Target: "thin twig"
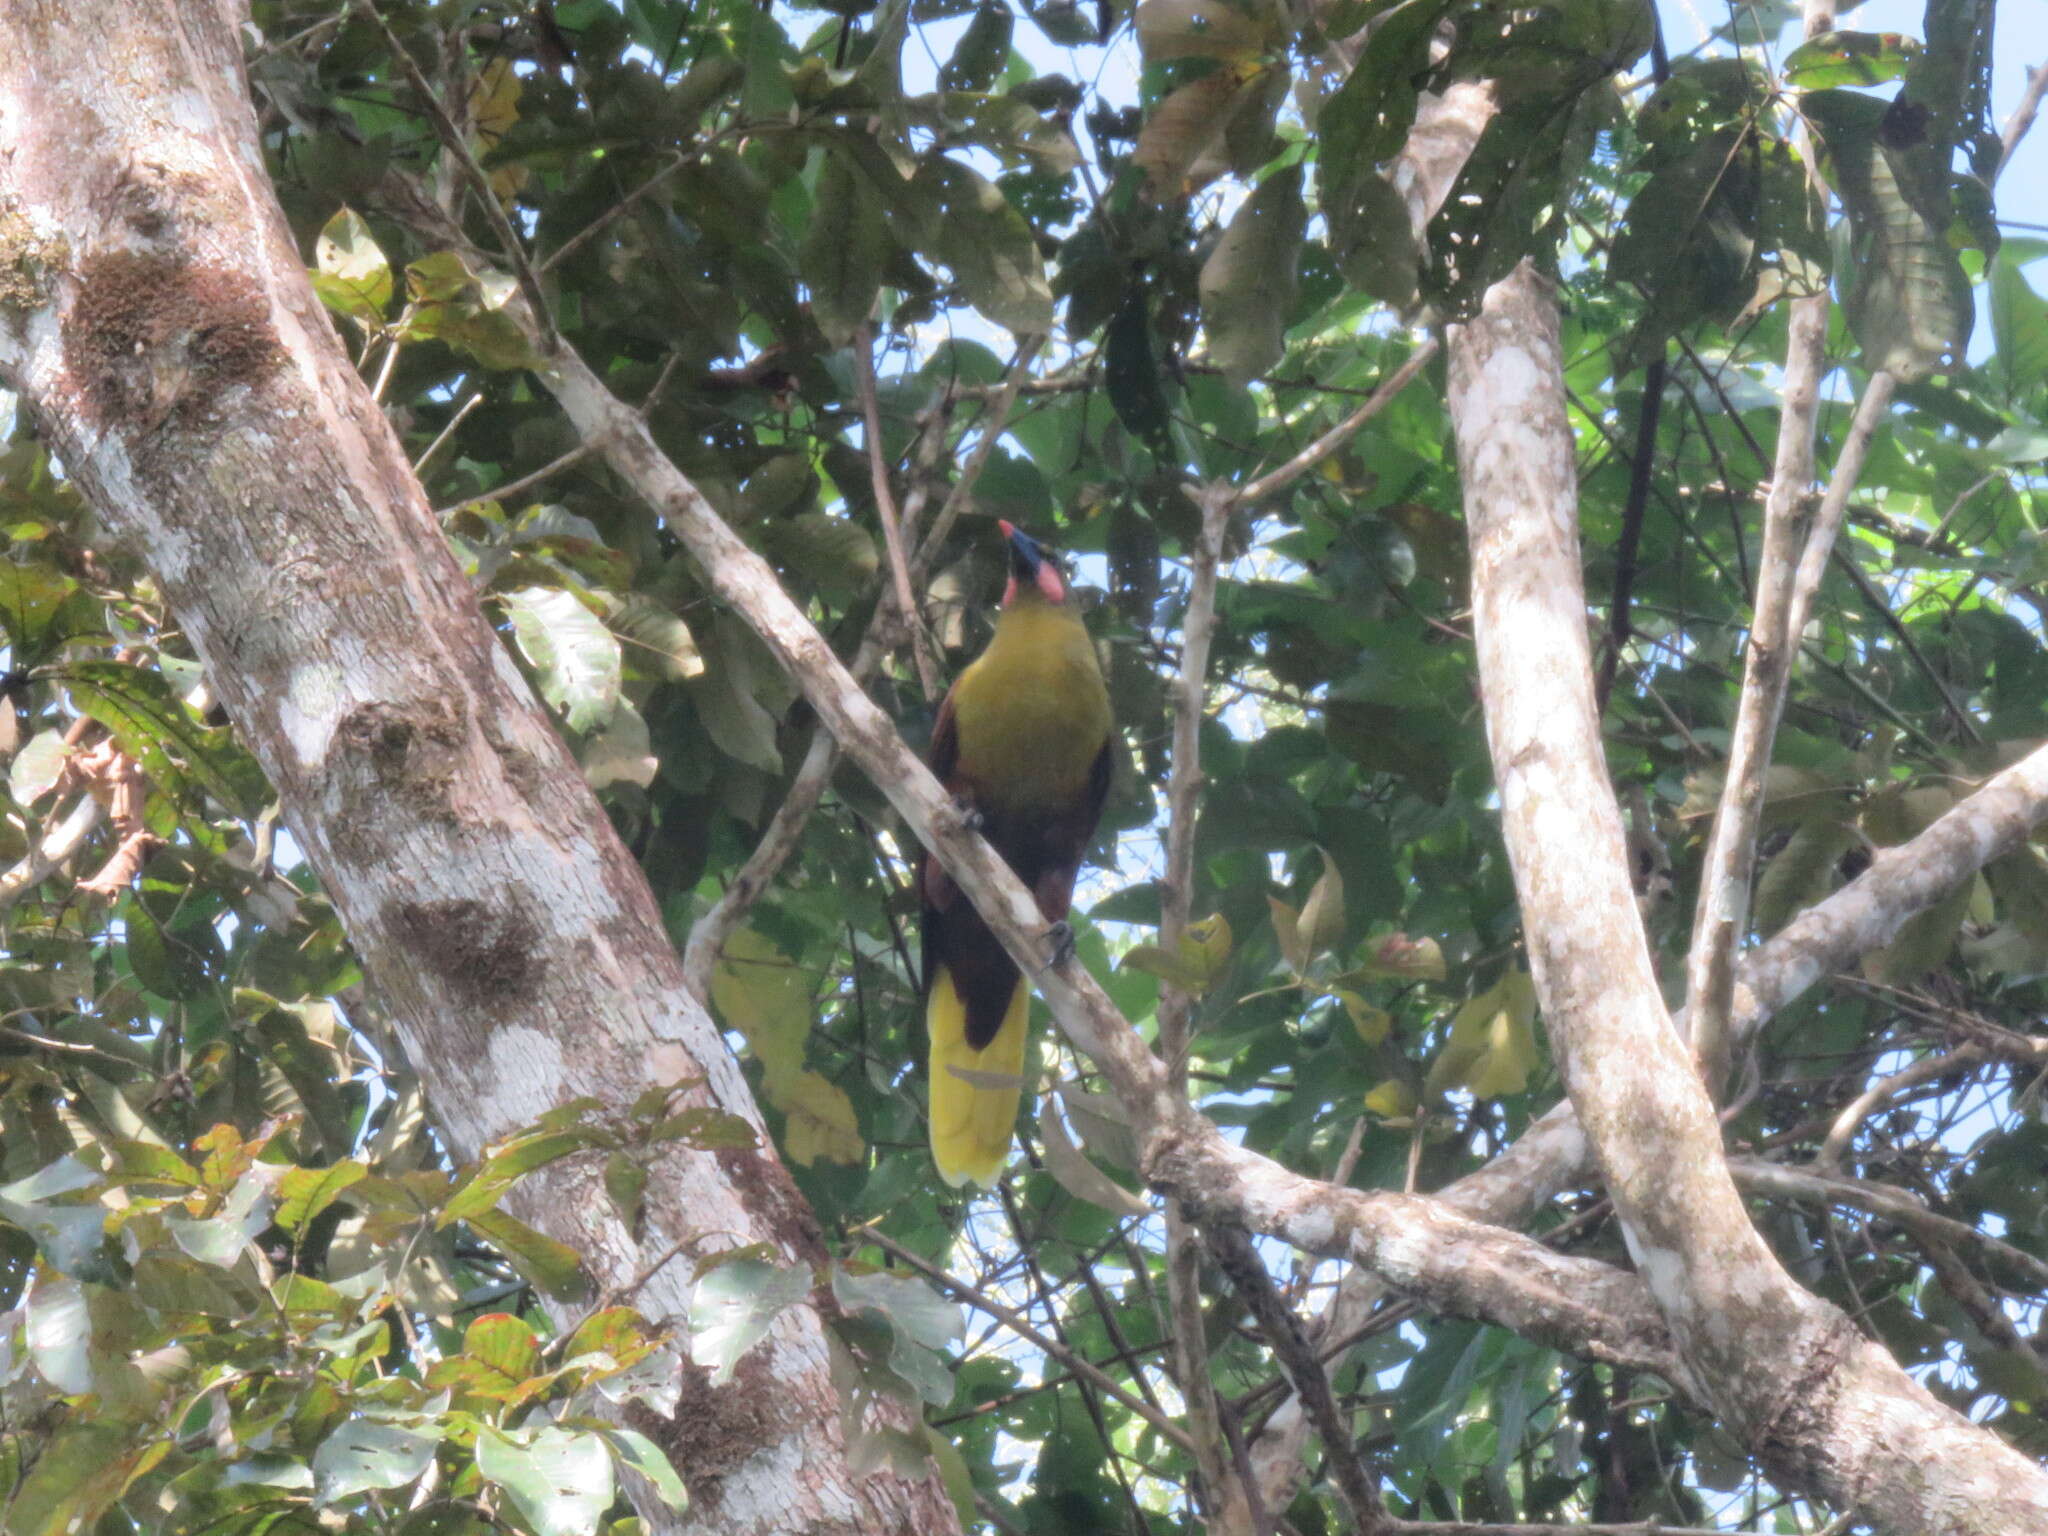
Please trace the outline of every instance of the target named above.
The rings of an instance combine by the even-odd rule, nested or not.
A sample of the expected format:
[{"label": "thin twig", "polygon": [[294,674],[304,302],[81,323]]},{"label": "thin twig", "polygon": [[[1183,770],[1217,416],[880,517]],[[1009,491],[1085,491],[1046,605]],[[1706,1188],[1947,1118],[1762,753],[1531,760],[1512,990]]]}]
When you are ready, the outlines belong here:
[{"label": "thin twig", "polygon": [[2010,162],[2020,143],[2033,126],[2044,92],[2048,92],[2048,64],[2028,69],[2028,83],[2021,100],[2009,118],[2001,134],[2002,153],[1999,168],[2001,173]]},{"label": "thin twig", "polygon": [[1046,340],[1043,334],[1023,337],[1004,381],[996,393],[978,439],[910,564],[913,583],[919,579],[943,545],[958,517],[962,513],[993,449],[1006,430],[1016,402],[1027,381],[1029,367]]},{"label": "thin twig", "polygon": [[1351,414],[1284,463],[1244,487],[1235,498],[1236,504],[1247,507],[1279,491],[1325,460],[1351,439],[1363,426],[1380,413],[1435,356],[1440,344],[1435,336],[1425,339],[1394,372],[1378,385],[1369,397]]},{"label": "thin twig", "polygon": [[[1804,620],[1797,601],[1796,567],[1808,539],[1820,383],[1824,376],[1829,299],[1825,292],[1797,299],[1791,305],[1778,438],[1767,500],[1755,604],[1722,795],[1703,860],[1687,963],[1686,1029],[1710,1093],[1718,1098],[1726,1073],[1736,951],[1747,922],[1750,886],[1763,807],[1763,785],[1789,685],[1795,644]],[[1804,35],[1815,37],[1834,24],[1834,0],[1806,0]]]},{"label": "thin twig", "polygon": [[543,276],[639,202],[641,198],[679,170],[699,157],[701,150],[679,153],[668,165],[650,175],[612,204],[602,213],[566,241],[539,264],[538,272]]},{"label": "thin twig", "polygon": [[[1793,365],[1805,352],[1787,358],[1786,420],[1781,425],[1779,467],[1786,469],[1786,482],[1773,484],[1766,510],[1766,545],[1758,599],[1726,781],[1702,877],[1688,966],[1688,1026],[1693,1048],[1711,1090],[1717,1094],[1727,1072],[1728,1028],[1733,1002],[1735,955],[1748,918],[1748,894],[1763,803],[1764,781],[1796,651],[1876,429],[1890,404],[1895,382],[1890,372],[1872,374],[1837,456],[1828,488],[1809,526],[1804,518],[1804,479],[1797,479],[1797,449],[1787,450],[1794,410],[1794,384],[1805,387],[1806,378],[1793,379]],[[1804,342],[1804,299],[1792,323],[1794,344]],[[1787,582],[1788,548],[1803,545]],[[1819,328],[1824,336],[1824,299]]]},{"label": "thin twig", "polygon": [[413,464],[413,470],[416,477],[423,476],[426,467],[453,435],[464,419],[483,403],[484,393],[480,387],[471,394],[451,417],[442,430]]},{"label": "thin twig", "polygon": [[1829,1175],[1838,1174],[1843,1156],[1863,1123],[1901,1093],[1913,1087],[1976,1064],[1984,1059],[1985,1052],[1973,1043],[1951,1052],[1925,1057],[1875,1083],[1839,1112],[1814,1160],[1816,1171]]},{"label": "thin twig", "polygon": [[1838,546],[1832,553],[1836,565],[1848,576],[1859,592],[1876,610],[1910,658],[1927,678],[1961,732],[1972,742],[1981,745],[1984,738],[1976,723],[1955,697],[1947,683],[1921,649],[1904,623],[1892,610],[1887,599],[1849,554]]},{"label": "thin twig", "polygon": [[873,364],[871,328],[864,323],[856,334],[852,348],[859,398],[867,443],[870,477],[895,592],[896,607],[906,627],[908,641],[927,703],[936,700],[941,693],[935,665],[921,641],[921,631],[894,495],[890,485],[880,420],[878,394]]},{"label": "thin twig", "polygon": [[106,810],[95,797],[88,793],[81,795],[67,816],[35,845],[22,860],[0,877],[0,912],[10,907],[66,863],[85,843],[103,820]]},{"label": "thin twig", "polygon": [[1651,486],[1659,421],[1666,377],[1666,359],[1662,347],[1645,368],[1643,400],[1637,418],[1636,439],[1620,534],[1615,546],[1608,640],[1596,685],[1596,707],[1604,711],[1624,649],[1633,634],[1630,609],[1642,529]]},{"label": "thin twig", "polygon": [[544,348],[552,349],[558,339],[551,313],[525,250],[485,172],[435,90],[371,0],[354,0],[354,9],[377,28],[419,98],[442,143],[472,181],[530,309]]},{"label": "thin twig", "polygon": [[1987,1262],[1996,1264],[2025,1279],[2037,1291],[2048,1291],[2048,1262],[1984,1231],[1972,1224],[1931,1210],[1919,1197],[1897,1186],[1743,1158],[1730,1158],[1731,1174],[1746,1191],[1777,1199],[1797,1200],[1848,1207],[1897,1224],[1920,1240],[1968,1247],[1982,1254]]},{"label": "thin twig", "polygon": [[1268,1343],[1323,1440],[1337,1487],[1355,1530],[1367,1536],[1390,1530],[1387,1512],[1374,1483],[1366,1473],[1319,1359],[1292,1309],[1283,1301],[1244,1228],[1212,1222],[1203,1232],[1205,1244],[1257,1319]]},{"label": "thin twig", "polygon": [[1180,1450],[1193,1453],[1194,1447],[1185,1429],[1123,1387],[1089,1361],[1036,1329],[1020,1314],[943,1270],[870,1225],[857,1230],[858,1241],[872,1242],[934,1282],[944,1286],[972,1306],[990,1316],[1049,1357],[1059,1362],[1069,1373],[1112,1398],[1143,1419]]},{"label": "thin twig", "polygon": [[[585,440],[534,471],[445,508],[437,509],[434,514],[437,521],[444,520],[465,508],[491,501],[504,502],[568,469],[596,452],[600,445]],[[680,354],[671,352],[649,393],[636,410],[644,421],[660,399],[680,359]],[[422,461],[433,452],[431,447]]]}]

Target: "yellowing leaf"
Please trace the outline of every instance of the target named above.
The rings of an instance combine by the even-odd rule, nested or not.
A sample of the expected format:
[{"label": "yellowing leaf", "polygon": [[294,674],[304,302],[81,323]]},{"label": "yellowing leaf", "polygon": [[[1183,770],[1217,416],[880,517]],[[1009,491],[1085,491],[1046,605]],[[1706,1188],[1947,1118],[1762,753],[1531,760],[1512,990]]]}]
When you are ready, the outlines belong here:
[{"label": "yellowing leaf", "polygon": [[1139,945],[1126,952],[1118,962],[1118,968],[1139,970],[1155,976],[1170,986],[1198,995],[1208,992],[1227,965],[1232,949],[1232,935],[1227,921],[1219,914],[1188,925],[1174,953],[1156,945]]},{"label": "yellowing leaf", "polygon": [[1364,1107],[1374,1115],[1392,1122],[1399,1122],[1411,1119],[1417,1106],[1417,1098],[1411,1086],[1398,1078],[1388,1078],[1377,1085],[1364,1096]]},{"label": "yellowing leaf", "polygon": [[518,104],[523,88],[523,82],[507,59],[501,57],[489,63],[472,84],[469,100],[470,118],[482,147],[492,148],[519,120]]},{"label": "yellowing leaf", "polygon": [[1201,976],[1203,989],[1214,984],[1229,961],[1233,950],[1233,934],[1227,919],[1220,912],[1191,923],[1185,928],[1181,944],[1182,958],[1196,968]]},{"label": "yellowing leaf", "polygon": [[1229,167],[1222,141],[1238,108],[1254,94],[1253,86],[1270,72],[1263,64],[1247,63],[1221,68],[1170,93],[1151,110],[1133,151],[1132,161],[1145,175],[1150,196],[1167,202],[1199,190]]},{"label": "yellowing leaf", "polygon": [[387,260],[360,216],[344,206],[325,225],[315,243],[315,271],[310,275],[316,292],[328,308],[367,327],[379,325],[394,291],[394,279]]},{"label": "yellowing leaf", "polygon": [[1148,64],[1183,58],[1203,57],[1235,62],[1246,60],[1268,50],[1279,38],[1274,10],[1246,0],[1145,0],[1137,9],[1134,21],[1142,57]]},{"label": "yellowing leaf", "polygon": [[771,1079],[796,1074],[802,1067],[804,1043],[812,1024],[813,1010],[810,983],[772,942],[753,928],[742,928],[728,939],[711,979],[711,1002],[725,1024],[741,1033]]},{"label": "yellowing leaf", "polygon": [[1299,917],[1294,908],[1277,898],[1268,896],[1269,908],[1282,955],[1289,967],[1299,976],[1306,968],[1307,956],[1303,947],[1299,926]]},{"label": "yellowing leaf", "polygon": [[1340,987],[1335,993],[1343,1005],[1361,1039],[1369,1046],[1376,1046],[1386,1038],[1393,1022],[1389,1013],[1369,1003],[1355,992]]},{"label": "yellowing leaf", "polygon": [[1301,911],[1298,931],[1305,956],[1311,958],[1334,949],[1341,937],[1345,922],[1345,902],[1342,878],[1333,860],[1326,852],[1322,856],[1322,871]]},{"label": "yellowing leaf", "polygon": [[783,1111],[787,1119],[783,1151],[795,1163],[806,1167],[819,1159],[856,1166],[863,1160],[864,1146],[851,1100],[843,1089],[815,1071],[804,1070],[785,1080],[770,1074],[764,1085],[771,1103]]},{"label": "yellowing leaf", "polygon": [[1433,1096],[1464,1087],[1480,1097],[1498,1097],[1522,1091],[1537,1058],[1533,1027],[1537,1007],[1532,980],[1525,971],[1513,970],[1503,975],[1495,985],[1467,1002],[1454,1017],[1448,1041],[1431,1065],[1424,1086]]},{"label": "yellowing leaf", "polygon": [[1189,992],[1198,992],[1203,984],[1200,973],[1179,955],[1168,952],[1158,945],[1136,945],[1117,961],[1118,970],[1136,970],[1155,976],[1168,985]]}]

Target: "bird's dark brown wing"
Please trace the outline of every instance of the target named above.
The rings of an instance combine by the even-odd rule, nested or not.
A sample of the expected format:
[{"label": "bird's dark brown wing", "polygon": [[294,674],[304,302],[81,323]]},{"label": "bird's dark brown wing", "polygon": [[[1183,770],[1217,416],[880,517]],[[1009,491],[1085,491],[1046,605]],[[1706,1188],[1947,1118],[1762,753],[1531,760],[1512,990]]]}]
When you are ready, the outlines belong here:
[{"label": "bird's dark brown wing", "polygon": [[[928,761],[944,786],[983,814],[982,835],[1033,893],[1042,914],[1050,921],[1062,921],[1067,915],[1078,870],[1100,820],[1112,779],[1111,741],[1106,740],[1093,762],[1083,794],[1067,810],[1049,815],[1041,809],[1007,815],[975,801],[973,787],[958,775],[958,746],[950,693],[936,721]],[[928,993],[938,966],[946,968],[965,1005],[967,1040],[979,1050],[999,1031],[1020,971],[938,862],[922,852],[917,877],[921,900],[922,988]]]},{"label": "bird's dark brown wing", "polygon": [[1047,821],[1037,835],[1036,861],[1030,866],[1013,859],[1011,864],[1032,889],[1042,914],[1050,921],[1063,921],[1070,912],[1073,886],[1100,821],[1113,777],[1112,739],[1105,739],[1093,762],[1083,796],[1068,812]]},{"label": "bird's dark brown wing", "polygon": [[[915,867],[915,881],[920,899],[921,990],[928,994],[936,964],[945,961],[945,917],[956,907],[966,907],[949,875],[927,850],[920,847]],[[934,775],[949,792],[957,793],[958,743],[953,690],[949,689],[939,707],[927,752],[927,762]]]}]

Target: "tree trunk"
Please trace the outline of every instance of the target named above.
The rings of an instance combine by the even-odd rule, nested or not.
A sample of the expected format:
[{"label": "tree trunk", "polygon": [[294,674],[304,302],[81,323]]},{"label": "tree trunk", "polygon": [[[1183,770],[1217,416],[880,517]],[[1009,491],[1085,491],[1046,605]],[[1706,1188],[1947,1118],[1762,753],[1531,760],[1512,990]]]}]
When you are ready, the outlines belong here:
[{"label": "tree trunk", "polygon": [[[22,0],[0,13],[0,367],[91,504],[150,566],[228,711],[271,777],[290,825],[332,897],[426,1087],[440,1131],[460,1158],[578,1095],[624,1106],[652,1085],[701,1076],[688,1098],[762,1124],[742,1076],[682,974],[646,886],[477,604],[383,415],[351,368],[307,282],[264,168],[230,0],[98,7]],[[693,1498],[687,1516],[649,1519],[664,1532],[951,1531],[957,1518],[937,1479],[853,1474],[828,1363],[829,1292],[822,1289],[787,1310],[723,1388],[686,1363],[673,1419],[638,1423],[670,1452]],[[653,1165],[644,1241],[633,1238],[604,1196],[594,1158],[567,1158],[525,1179],[508,1201],[515,1214],[576,1249],[601,1289],[627,1288],[656,1255],[685,1246],[635,1294],[642,1311],[684,1329],[691,1256],[756,1241],[823,1278],[827,1257],[807,1206],[764,1136],[753,1152],[667,1150]]]},{"label": "tree trunk", "polygon": [[1450,334],[1450,402],[1473,550],[1474,619],[1489,741],[1532,968],[1547,1031],[1634,1258],[1701,1399],[1784,1486],[1814,1490],[1882,1531],[1947,1536],[2048,1533],[2048,1472],[1934,1399],[1839,1311],[1797,1286],[1758,1236],[1729,1173],[1714,1107],[1661,999],[1628,874],[1621,820],[1600,746],[1576,525],[1577,487],[1552,291],[1527,263],[1489,291],[1482,314]]}]

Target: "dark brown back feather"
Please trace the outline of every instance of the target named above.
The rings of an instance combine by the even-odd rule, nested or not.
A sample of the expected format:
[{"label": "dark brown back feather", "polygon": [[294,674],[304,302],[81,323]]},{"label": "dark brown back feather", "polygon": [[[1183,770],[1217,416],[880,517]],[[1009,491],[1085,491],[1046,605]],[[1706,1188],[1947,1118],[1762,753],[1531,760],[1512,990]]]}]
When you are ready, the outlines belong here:
[{"label": "dark brown back feather", "polygon": [[[1105,740],[1094,761],[1083,794],[1066,810],[1011,812],[989,802],[975,783],[959,770],[957,733],[950,691],[936,719],[928,758],[933,772],[960,803],[981,813],[983,836],[1036,897],[1041,914],[1049,921],[1061,921],[1068,915],[1075,880],[1104,808],[1112,776],[1111,742]],[[921,850],[916,870],[921,899],[922,988],[928,995],[937,967],[945,967],[965,1003],[967,1043],[979,1050],[999,1031],[1020,971],[937,861]]]}]

